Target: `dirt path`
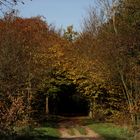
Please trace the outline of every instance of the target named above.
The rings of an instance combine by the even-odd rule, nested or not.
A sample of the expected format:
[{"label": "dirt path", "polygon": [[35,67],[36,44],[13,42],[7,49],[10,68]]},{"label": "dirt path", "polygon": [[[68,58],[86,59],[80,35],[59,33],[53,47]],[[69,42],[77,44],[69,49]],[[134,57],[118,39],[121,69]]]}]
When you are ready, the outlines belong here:
[{"label": "dirt path", "polygon": [[65,119],[65,120],[60,122],[59,125],[59,130],[61,134],[61,138],[64,140],[69,140],[67,139],[72,140],[104,140],[101,136],[92,130],[86,125],[82,122],[84,122],[84,118],[79,117],[77,118],[71,118]]}]

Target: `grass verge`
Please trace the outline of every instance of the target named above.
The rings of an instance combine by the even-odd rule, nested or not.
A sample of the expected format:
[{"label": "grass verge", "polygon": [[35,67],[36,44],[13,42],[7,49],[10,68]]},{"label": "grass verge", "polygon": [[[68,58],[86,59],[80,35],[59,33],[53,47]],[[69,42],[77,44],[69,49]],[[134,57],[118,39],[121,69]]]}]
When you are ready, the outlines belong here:
[{"label": "grass verge", "polygon": [[23,127],[17,128],[18,135],[13,139],[3,139],[6,140],[58,140],[58,139],[61,135],[58,129],[57,130],[57,126],[53,125],[55,124],[53,123],[47,122],[49,123],[45,123],[38,127],[33,128],[31,127],[32,128],[28,127],[22,128]]},{"label": "grass verge", "polygon": [[133,140],[132,133],[126,128],[125,128],[118,126],[115,125],[110,123],[97,123],[93,122],[93,123],[88,125],[89,129],[90,128],[99,134],[103,137],[106,139],[104,140]]},{"label": "grass verge", "polygon": [[42,127],[38,128],[35,128],[33,132],[31,133],[35,136],[45,136],[48,137],[46,136],[51,137],[55,137],[59,138],[60,137],[60,133],[59,133],[58,129],[49,127]]}]

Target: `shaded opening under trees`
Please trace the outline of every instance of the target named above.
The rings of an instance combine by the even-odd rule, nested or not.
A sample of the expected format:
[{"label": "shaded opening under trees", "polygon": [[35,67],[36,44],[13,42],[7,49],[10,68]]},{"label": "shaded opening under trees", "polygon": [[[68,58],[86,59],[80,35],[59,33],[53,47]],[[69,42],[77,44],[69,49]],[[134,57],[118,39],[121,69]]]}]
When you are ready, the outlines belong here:
[{"label": "shaded opening under trees", "polygon": [[49,99],[48,97],[48,102],[49,114],[56,115],[66,116],[70,117],[75,116],[87,116],[89,114],[89,110],[90,106],[89,105],[89,101],[79,93],[77,92],[76,91],[76,86],[73,84],[67,85],[63,84],[59,87],[61,90],[55,94],[55,97],[54,94],[50,94]]},{"label": "shaded opening under trees", "polygon": [[45,82],[44,87],[41,89],[35,94],[34,93],[32,104],[33,114],[33,118],[38,119],[43,118],[45,119],[46,115],[54,115],[71,117],[78,116],[87,116],[89,115],[90,107],[90,100],[86,97],[82,93],[78,92],[78,85],[77,85],[70,79],[66,77],[63,72],[63,74],[58,72],[53,72],[48,76],[51,76],[51,78]]}]

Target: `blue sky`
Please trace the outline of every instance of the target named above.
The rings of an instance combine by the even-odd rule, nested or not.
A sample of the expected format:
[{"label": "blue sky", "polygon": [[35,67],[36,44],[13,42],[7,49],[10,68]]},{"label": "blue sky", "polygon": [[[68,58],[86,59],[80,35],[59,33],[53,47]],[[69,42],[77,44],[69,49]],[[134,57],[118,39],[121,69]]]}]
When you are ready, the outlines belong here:
[{"label": "blue sky", "polygon": [[57,28],[61,27],[65,28],[69,25],[73,25],[76,30],[80,30],[82,20],[86,13],[86,11],[90,5],[94,5],[94,1],[96,0],[33,0],[30,2],[29,0],[25,0],[25,5],[20,4],[18,7],[17,7],[20,12],[20,14],[19,15],[23,17],[29,17],[36,16],[40,15],[45,17],[47,22],[50,24],[54,24]]}]

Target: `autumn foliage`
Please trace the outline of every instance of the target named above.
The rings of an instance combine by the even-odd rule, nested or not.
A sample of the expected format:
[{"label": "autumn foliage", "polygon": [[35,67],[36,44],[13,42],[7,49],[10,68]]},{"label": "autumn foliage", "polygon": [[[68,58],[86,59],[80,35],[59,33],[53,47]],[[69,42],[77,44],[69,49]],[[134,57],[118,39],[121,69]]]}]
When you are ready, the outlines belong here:
[{"label": "autumn foliage", "polygon": [[[4,134],[10,135],[16,132],[14,128],[24,125],[32,125],[31,122],[35,122],[39,123],[40,120],[45,120],[46,118],[45,110],[46,102],[46,97],[54,98],[53,102],[59,100],[59,93],[68,94],[68,90],[74,92],[75,98],[79,95],[89,103],[89,114],[94,120],[111,122],[139,124],[140,104],[140,88],[139,74],[140,66],[140,52],[139,48],[140,40],[140,16],[139,7],[140,9],[140,4],[139,0],[123,0],[113,6],[107,7],[103,4],[106,4],[104,0],[100,0],[100,4],[104,5],[100,10],[100,12],[94,10],[89,12],[89,17],[85,18],[83,30],[80,34],[73,30],[73,26],[70,26],[61,34],[53,27],[46,22],[42,17],[24,18],[18,17],[13,14],[7,15],[0,19],[0,91],[0,129],[1,135]],[[58,108],[53,108],[54,115]]]}]

